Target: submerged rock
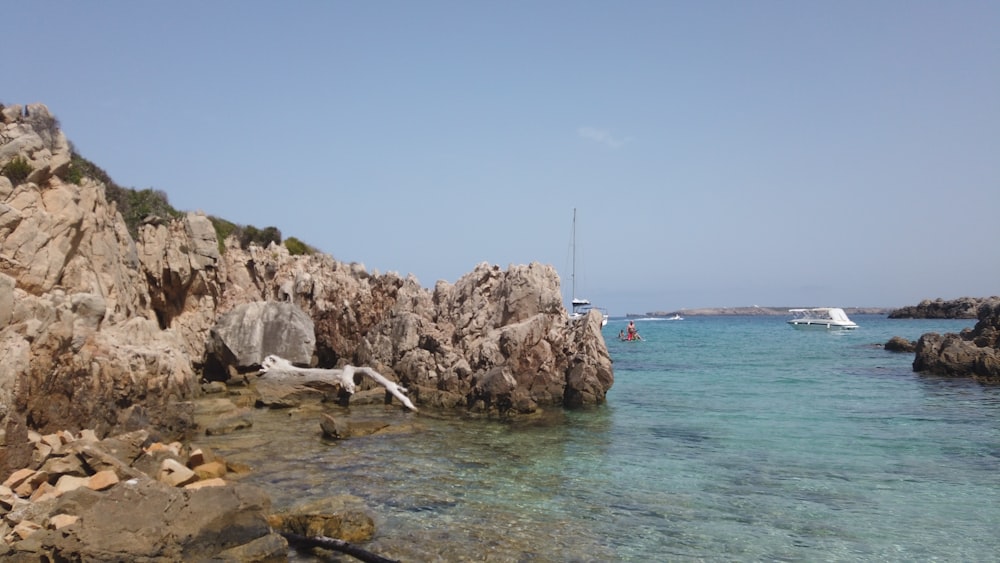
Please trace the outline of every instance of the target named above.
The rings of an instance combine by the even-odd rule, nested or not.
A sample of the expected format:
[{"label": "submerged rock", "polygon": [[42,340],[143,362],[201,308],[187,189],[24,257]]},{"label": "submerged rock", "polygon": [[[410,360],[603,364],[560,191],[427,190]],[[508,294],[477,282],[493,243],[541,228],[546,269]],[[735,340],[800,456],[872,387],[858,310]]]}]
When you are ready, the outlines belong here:
[{"label": "submerged rock", "polygon": [[276,530],[309,537],[322,536],[335,538],[350,542],[365,542],[371,540],[375,533],[374,520],[369,514],[361,499],[348,495],[344,495],[310,501],[273,514],[268,519],[269,524]]},{"label": "submerged rock", "polygon": [[899,336],[894,336],[884,344],[884,349],[888,351],[899,352],[914,352],[916,347],[915,343]]}]

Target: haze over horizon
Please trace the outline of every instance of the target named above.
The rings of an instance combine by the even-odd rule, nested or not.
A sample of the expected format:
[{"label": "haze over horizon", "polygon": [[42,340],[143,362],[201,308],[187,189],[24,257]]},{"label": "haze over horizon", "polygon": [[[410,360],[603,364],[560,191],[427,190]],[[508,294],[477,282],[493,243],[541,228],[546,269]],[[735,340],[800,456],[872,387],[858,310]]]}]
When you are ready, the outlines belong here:
[{"label": "haze over horizon", "polygon": [[6,20],[38,25],[10,25],[3,37],[19,55],[7,57],[0,104],[46,103],[77,150],[125,187],[162,189],[177,209],[202,211],[240,224],[275,227],[343,261],[364,263],[370,271],[412,273],[429,289],[439,278],[453,282],[483,261],[505,267],[537,261],[557,267],[568,307],[571,282],[573,208],[577,208],[577,294],[616,315],[708,307],[777,306],[897,307],[934,299],[1000,295],[1000,220],[1000,2],[883,1],[839,3],[603,1],[514,3],[428,2],[208,2],[137,3],[114,0],[96,3],[45,0],[8,6]]}]

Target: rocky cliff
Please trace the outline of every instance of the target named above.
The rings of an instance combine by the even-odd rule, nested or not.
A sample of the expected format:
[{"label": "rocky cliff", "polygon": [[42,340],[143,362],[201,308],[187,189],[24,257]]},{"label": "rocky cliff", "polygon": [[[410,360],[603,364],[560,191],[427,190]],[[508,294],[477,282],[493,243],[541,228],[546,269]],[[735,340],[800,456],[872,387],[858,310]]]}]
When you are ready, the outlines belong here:
[{"label": "rocky cliff", "polygon": [[542,405],[575,406],[602,402],[614,379],[597,314],[572,324],[561,303],[558,275],[552,267],[536,263],[503,269],[483,263],[454,284],[440,282],[431,290],[396,274],[372,275],[360,264],[344,264],[325,254],[292,257],[282,245],[242,247],[233,237],[220,243],[210,219],[201,213],[190,213],[178,220],[147,220],[133,239],[101,181],[67,175],[72,155],[69,143],[44,104],[3,107],[0,133],[0,259],[0,426],[5,432],[0,468],[21,466],[30,452],[27,430],[44,432],[95,428],[100,436],[148,426],[169,435],[182,434],[191,426],[190,403],[202,378],[222,380],[255,367],[228,365],[207,353],[209,334],[221,315],[243,304],[277,301],[296,305],[314,321],[315,338],[314,366],[333,367],[347,363],[369,365],[413,390],[418,401],[489,412],[528,412]]}]

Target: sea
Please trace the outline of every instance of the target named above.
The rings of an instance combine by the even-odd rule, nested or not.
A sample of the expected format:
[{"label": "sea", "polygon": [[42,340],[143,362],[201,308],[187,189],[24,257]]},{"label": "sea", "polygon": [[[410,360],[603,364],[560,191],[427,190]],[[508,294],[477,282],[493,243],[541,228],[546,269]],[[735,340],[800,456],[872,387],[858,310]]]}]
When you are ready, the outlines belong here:
[{"label": "sea", "polygon": [[[241,480],[267,488],[277,509],[344,494],[362,504],[376,522],[376,537],[360,547],[399,561],[998,561],[1000,551],[1000,388],[912,372],[913,354],[889,352],[881,346],[894,335],[913,340],[928,332],[960,332],[975,320],[891,320],[879,315],[856,315],[857,331],[796,331],[777,316],[714,316],[635,321],[643,341],[621,342],[616,337],[628,321],[615,318],[603,329],[616,377],[604,405],[576,410],[557,409],[513,420],[472,418],[458,413],[405,412],[397,405],[342,408],[333,404],[282,410],[256,410],[252,429],[202,439],[219,454],[253,467]],[[387,433],[338,441],[324,439],[318,425],[322,412],[351,419],[379,420],[391,424]],[[305,551],[292,553],[292,561],[351,561],[348,557]]]}]

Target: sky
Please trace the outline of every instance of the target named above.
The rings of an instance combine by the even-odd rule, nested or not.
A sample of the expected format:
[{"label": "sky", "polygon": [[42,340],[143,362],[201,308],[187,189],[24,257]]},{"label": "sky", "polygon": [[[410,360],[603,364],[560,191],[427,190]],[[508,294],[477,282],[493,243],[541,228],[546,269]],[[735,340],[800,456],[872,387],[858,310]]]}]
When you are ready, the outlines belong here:
[{"label": "sky", "polygon": [[771,0],[645,1],[254,1],[43,1],[14,3],[5,9],[4,56],[0,104],[46,103],[74,147],[124,187],[161,189],[175,208],[218,216],[239,224],[275,228],[345,262],[362,262],[370,272],[412,274],[428,289],[439,280],[454,282],[481,262],[507,266],[541,261],[558,269],[567,306],[573,290],[614,315],[703,307],[768,306],[898,307],[930,299],[1000,295],[1000,2],[900,0],[809,2]]}]

